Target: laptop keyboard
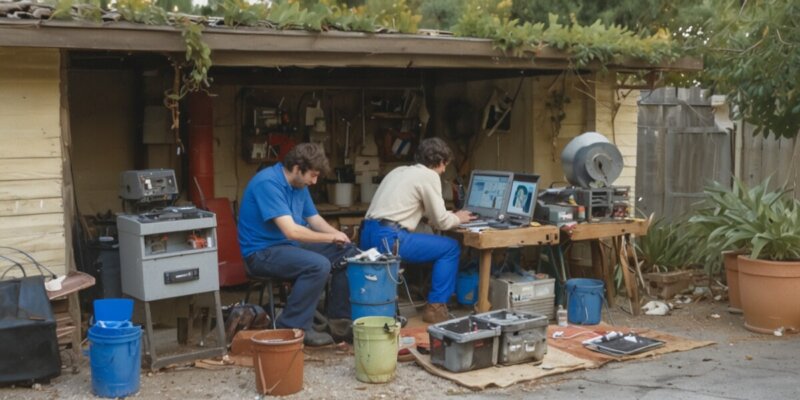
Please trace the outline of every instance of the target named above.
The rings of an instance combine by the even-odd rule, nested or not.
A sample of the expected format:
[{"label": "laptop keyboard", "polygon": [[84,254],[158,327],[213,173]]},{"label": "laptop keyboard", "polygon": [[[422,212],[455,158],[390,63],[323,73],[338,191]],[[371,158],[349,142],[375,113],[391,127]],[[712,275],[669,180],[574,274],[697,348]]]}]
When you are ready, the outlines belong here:
[{"label": "laptop keyboard", "polygon": [[470,228],[477,227],[488,226],[493,223],[497,223],[501,221],[494,219],[477,219],[479,220],[474,220],[467,223],[460,224],[459,227],[464,228]]}]

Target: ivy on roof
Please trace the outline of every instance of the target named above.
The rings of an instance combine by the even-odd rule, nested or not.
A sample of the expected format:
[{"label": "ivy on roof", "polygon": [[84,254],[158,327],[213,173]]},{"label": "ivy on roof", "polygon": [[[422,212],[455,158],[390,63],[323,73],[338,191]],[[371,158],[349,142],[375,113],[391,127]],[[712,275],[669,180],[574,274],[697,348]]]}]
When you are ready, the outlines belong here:
[{"label": "ivy on roof", "polygon": [[[212,64],[210,48],[202,42],[202,29],[208,26],[243,27],[284,30],[302,30],[320,32],[331,30],[376,33],[417,33],[421,16],[409,6],[408,0],[366,0],[362,6],[349,7],[336,0],[303,1],[295,0],[250,3],[245,0],[220,0],[211,7],[211,15],[201,16],[169,12],[149,0],[81,0],[44,0],[45,3],[17,2],[17,13],[31,13],[32,9],[42,18],[96,22],[113,21],[124,21],[149,25],[171,25],[181,30],[187,46],[186,59],[189,67],[185,81],[190,90],[197,90],[208,86],[207,73]],[[565,50],[574,68],[581,68],[594,61],[603,66],[619,59],[638,59],[653,64],[675,60],[678,55],[677,48],[664,31],[653,35],[638,34],[620,26],[595,23],[584,27],[573,19],[569,24],[560,23],[553,14],[547,23],[523,23],[510,17],[510,0],[466,0],[466,4],[454,28],[454,36],[491,39],[496,49],[517,57],[530,57],[534,62],[537,50],[547,47]]]}]

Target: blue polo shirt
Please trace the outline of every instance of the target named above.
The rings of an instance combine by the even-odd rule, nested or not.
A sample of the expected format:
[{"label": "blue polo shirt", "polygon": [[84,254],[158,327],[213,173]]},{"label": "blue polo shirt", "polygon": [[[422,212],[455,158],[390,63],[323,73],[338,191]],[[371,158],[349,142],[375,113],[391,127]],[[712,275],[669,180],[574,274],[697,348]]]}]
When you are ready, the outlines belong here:
[{"label": "blue polo shirt", "polygon": [[238,226],[238,238],[242,254],[245,258],[255,252],[275,245],[284,244],[299,245],[296,241],[290,240],[282,233],[273,220],[277,217],[290,215],[297,225],[307,226],[306,218],[313,216],[318,214],[310,195],[308,188],[297,189],[291,186],[284,175],[282,163],[278,163],[257,173],[246,186],[240,208]]}]

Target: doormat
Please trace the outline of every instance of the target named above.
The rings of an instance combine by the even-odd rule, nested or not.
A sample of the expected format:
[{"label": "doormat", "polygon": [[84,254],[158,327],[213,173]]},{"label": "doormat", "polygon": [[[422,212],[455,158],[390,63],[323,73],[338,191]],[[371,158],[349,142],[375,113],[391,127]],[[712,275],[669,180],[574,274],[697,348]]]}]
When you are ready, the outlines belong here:
[{"label": "doormat", "polygon": [[[625,361],[653,357],[663,354],[690,350],[715,344],[711,341],[696,341],[648,329],[633,329],[625,327],[602,325],[588,327],[576,326],[562,327],[551,325],[548,329],[548,351],[540,365],[522,364],[507,366],[499,366],[458,373],[453,373],[432,364],[429,355],[419,353],[416,349],[410,349],[417,363],[431,374],[448,379],[473,390],[480,390],[490,387],[506,387],[519,383],[531,381],[548,376],[579,370],[597,368],[611,361]],[[599,334],[603,334],[607,331],[635,332],[640,335],[665,342],[663,346],[644,353],[629,356],[617,357],[595,352],[584,347],[582,341]],[[555,332],[562,332],[557,339],[552,338]]]}]

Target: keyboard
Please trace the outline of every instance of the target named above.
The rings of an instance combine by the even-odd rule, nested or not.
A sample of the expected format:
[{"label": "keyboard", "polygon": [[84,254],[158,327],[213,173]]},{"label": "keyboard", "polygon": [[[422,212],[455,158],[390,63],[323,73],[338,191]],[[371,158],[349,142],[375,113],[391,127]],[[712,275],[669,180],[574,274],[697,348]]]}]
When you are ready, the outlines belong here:
[{"label": "keyboard", "polygon": [[470,228],[488,226],[493,223],[499,223],[500,221],[493,219],[480,219],[472,221],[471,221],[467,223],[460,224],[459,227],[462,228]]}]

